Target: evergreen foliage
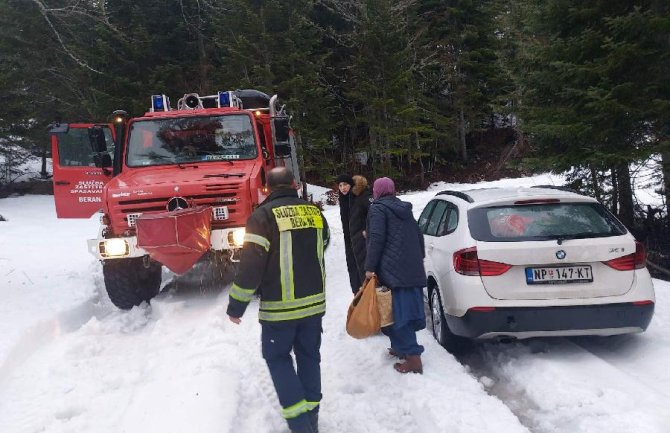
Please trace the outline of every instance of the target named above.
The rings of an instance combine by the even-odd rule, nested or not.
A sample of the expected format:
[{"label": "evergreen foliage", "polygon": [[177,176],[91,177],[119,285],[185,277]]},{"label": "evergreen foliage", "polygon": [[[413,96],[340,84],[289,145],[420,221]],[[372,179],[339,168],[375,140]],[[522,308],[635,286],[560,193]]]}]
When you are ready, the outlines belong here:
[{"label": "evergreen foliage", "polygon": [[670,187],[670,5],[664,0],[609,1],[543,0],[319,0],[178,0],[146,1],[0,0],[0,136],[30,149],[47,146],[46,125],[52,121],[105,121],[115,108],[139,115],[147,111],[150,94],[166,93],[174,102],[185,93],[213,94],[220,89],[254,88],[279,96],[293,115],[292,124],[302,145],[307,172],[311,181],[330,181],[341,171],[359,172],[371,176],[389,175],[397,178],[401,186],[422,185],[443,173],[476,163],[477,158],[503,153],[502,143],[493,139],[500,128],[515,128],[515,148],[532,152],[524,164],[533,169],[569,171],[572,184],[601,198],[627,220],[633,213],[628,164],[656,153],[663,155],[665,179]]},{"label": "evergreen foliage", "polygon": [[667,5],[659,16],[653,2],[612,1],[608,2],[564,0],[548,2],[528,1],[531,13],[525,23],[529,45],[520,60],[526,65],[524,73],[517,77],[524,90],[521,116],[525,124],[524,130],[530,134],[538,156],[530,161],[535,167],[564,171],[576,167],[588,167],[590,175],[575,179],[589,185],[596,195],[601,195],[599,175],[607,170],[613,189],[609,193],[612,206],[628,224],[633,222],[633,202],[628,165],[631,160],[640,160],[657,150],[662,141],[663,119],[658,115],[666,112],[670,96],[667,80],[668,51]]}]

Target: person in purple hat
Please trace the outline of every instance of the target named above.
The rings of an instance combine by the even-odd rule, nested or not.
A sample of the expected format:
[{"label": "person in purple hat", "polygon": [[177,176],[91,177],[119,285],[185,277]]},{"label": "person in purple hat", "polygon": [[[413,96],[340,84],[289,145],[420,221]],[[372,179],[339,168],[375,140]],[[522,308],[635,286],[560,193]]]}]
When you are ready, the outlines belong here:
[{"label": "person in purple hat", "polygon": [[411,203],[402,201],[395,196],[395,186],[391,178],[383,177],[375,181],[373,187],[373,200],[369,209],[367,223],[367,252],[365,264],[366,280],[376,274],[380,283],[391,289],[394,323],[381,331],[390,338],[390,354],[405,361],[394,364],[394,368],[401,373],[423,373],[421,354],[425,348],[417,343],[416,331],[425,328],[426,322],[423,301],[423,288],[426,284],[426,275],[423,262],[425,256],[423,236],[413,215]]}]

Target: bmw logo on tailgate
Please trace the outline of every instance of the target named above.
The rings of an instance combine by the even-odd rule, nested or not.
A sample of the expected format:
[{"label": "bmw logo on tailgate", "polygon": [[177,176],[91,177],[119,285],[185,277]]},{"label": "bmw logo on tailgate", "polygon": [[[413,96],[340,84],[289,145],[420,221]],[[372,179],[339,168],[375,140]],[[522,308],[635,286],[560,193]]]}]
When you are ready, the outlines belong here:
[{"label": "bmw logo on tailgate", "polygon": [[558,250],[555,255],[556,255],[557,258],[562,260],[563,259],[566,257],[566,252],[563,250]]},{"label": "bmw logo on tailgate", "polygon": [[170,211],[174,211],[188,208],[188,202],[182,197],[173,197],[168,201],[167,206],[167,210]]}]

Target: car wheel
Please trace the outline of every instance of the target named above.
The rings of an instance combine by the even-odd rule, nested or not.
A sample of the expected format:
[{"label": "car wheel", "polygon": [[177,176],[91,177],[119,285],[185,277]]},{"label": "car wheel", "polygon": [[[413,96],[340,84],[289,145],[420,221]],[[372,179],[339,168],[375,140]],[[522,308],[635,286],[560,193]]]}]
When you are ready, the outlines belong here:
[{"label": "car wheel", "polygon": [[457,353],[461,352],[466,348],[469,341],[468,339],[458,336],[452,333],[448,326],[443,309],[438,287],[435,287],[431,293],[430,301],[431,308],[432,330],[434,336],[438,343],[444,347],[449,353]]}]

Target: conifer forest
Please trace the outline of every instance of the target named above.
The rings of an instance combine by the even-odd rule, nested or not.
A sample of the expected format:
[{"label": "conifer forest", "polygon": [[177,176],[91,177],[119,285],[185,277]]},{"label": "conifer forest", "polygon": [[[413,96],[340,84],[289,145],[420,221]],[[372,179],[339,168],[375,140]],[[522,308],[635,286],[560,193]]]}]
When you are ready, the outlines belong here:
[{"label": "conifer forest", "polygon": [[[48,153],[47,125],[52,122],[106,122],[114,110],[123,109],[135,117],[147,111],[151,94],[166,94],[174,101],[186,93],[214,94],[218,91],[251,88],[278,95],[292,115],[292,125],[299,137],[308,181],[327,185],[341,172],[394,176],[403,188],[423,187],[433,180],[461,181],[503,175],[511,169],[525,173],[549,170],[566,174],[570,186],[602,200],[629,225],[638,216],[631,186],[631,164],[657,158],[660,194],[670,195],[670,3],[666,0],[116,0],[0,0],[0,152],[16,156],[17,147],[36,154]],[[665,208],[647,212],[652,218],[667,215]]]}]

